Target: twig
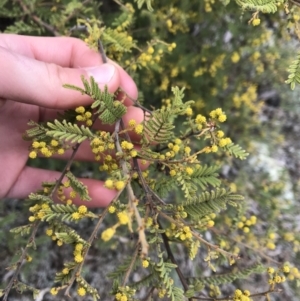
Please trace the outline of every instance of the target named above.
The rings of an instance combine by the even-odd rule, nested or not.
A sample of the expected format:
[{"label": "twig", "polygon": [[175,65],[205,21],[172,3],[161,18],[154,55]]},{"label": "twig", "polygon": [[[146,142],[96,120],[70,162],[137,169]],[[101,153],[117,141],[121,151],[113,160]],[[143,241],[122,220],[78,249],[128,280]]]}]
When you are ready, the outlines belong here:
[{"label": "twig", "polygon": [[[167,237],[165,233],[162,233],[162,236],[163,240],[168,256],[172,263],[176,264],[177,266],[175,269],[178,275],[183,287],[186,292],[188,289],[189,288],[185,278],[182,273],[176,260],[170,247],[170,245]],[[159,228],[162,229],[164,229],[163,228],[160,222],[158,221]]]},{"label": "twig", "polygon": [[[142,257],[147,255],[149,246],[147,242],[145,233],[144,228],[144,221],[141,217],[137,208],[136,203],[137,198],[136,197],[132,188],[130,181],[128,181],[126,187],[129,200],[130,206],[134,211],[136,220],[138,225],[139,239],[140,244],[141,242],[141,253]],[[123,151],[120,144],[119,137],[119,135],[120,125],[122,121],[121,119],[116,122],[115,129],[115,135],[116,139],[115,143],[116,147],[118,153],[123,154]],[[124,176],[128,179],[127,180],[130,178],[130,174],[125,160],[121,158],[120,163]]]},{"label": "twig", "polygon": [[[108,212],[109,207],[107,207],[103,212],[100,217],[94,229],[87,242],[88,242],[88,246],[85,249],[83,256],[84,259],[83,260],[74,270],[71,278],[68,283],[68,286],[65,292],[65,295],[69,296],[69,291],[71,288],[74,282],[80,273],[82,268],[85,261],[86,256],[93,242],[96,238],[97,237],[97,233],[105,217]],[[113,202],[118,199],[123,190],[120,190],[112,201]]]},{"label": "twig", "polygon": [[[232,299],[233,298],[229,296],[227,297],[217,298],[201,297],[197,297],[193,296],[193,299],[201,300],[206,301],[231,301]],[[270,289],[270,290],[263,292],[249,295],[249,297],[254,297],[265,296],[269,294],[270,293],[279,293],[283,290],[279,289]]]},{"label": "twig", "polygon": [[22,0],[17,0],[25,13],[29,15],[37,24],[43,27],[52,33],[53,33],[54,36],[61,36],[61,35],[54,27],[40,19],[39,17],[31,12]]},{"label": "twig", "polygon": [[[205,244],[206,246],[211,248],[227,257],[232,258],[238,259],[240,258],[239,256],[232,253],[226,251],[222,249],[218,246],[211,243],[210,243],[204,239],[197,233],[195,231],[191,231],[192,235],[197,239]],[[174,220],[174,219],[163,212],[161,211],[157,212],[166,219],[182,228],[182,225],[176,220]],[[182,222],[188,226],[183,220]]]},{"label": "twig", "polygon": [[16,264],[17,268],[16,268],[12,277],[10,281],[4,290],[5,292],[3,299],[3,301],[7,301],[8,295],[13,286],[17,281],[17,277],[20,272],[22,265],[23,261],[24,261],[27,254],[27,251],[31,243],[33,243],[36,235],[37,230],[40,224],[40,221],[33,225],[33,229],[30,237],[28,240],[28,242],[22,252],[21,256]]},{"label": "twig", "polygon": [[130,275],[130,273],[131,273],[135,262],[138,254],[139,252],[140,245],[139,242],[136,246],[136,248],[131,260],[130,265],[124,277],[122,285],[124,287],[126,284]]}]

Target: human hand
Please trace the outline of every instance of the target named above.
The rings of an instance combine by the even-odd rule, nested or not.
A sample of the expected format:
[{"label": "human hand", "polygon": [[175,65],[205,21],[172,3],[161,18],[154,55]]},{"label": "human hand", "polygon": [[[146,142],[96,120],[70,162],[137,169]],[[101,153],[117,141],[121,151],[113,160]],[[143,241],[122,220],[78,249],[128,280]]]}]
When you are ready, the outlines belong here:
[{"label": "human hand", "polygon": [[[120,87],[128,96],[123,103],[128,106],[128,110],[123,119],[125,124],[131,119],[141,122],[143,118],[142,110],[132,106],[132,100],[137,98],[137,87],[129,75],[119,66],[111,62],[103,64],[100,55],[87,47],[83,41],[77,39],[64,37],[53,38],[49,37],[35,37],[1,34],[0,39],[0,164],[1,168],[0,179],[0,198],[24,198],[41,187],[41,182],[55,181],[60,176],[59,172],[33,168],[26,165],[28,157],[28,148],[30,144],[22,139],[22,135],[28,128],[27,124],[29,120],[41,122],[55,119],[57,111],[73,108],[82,105],[87,105],[93,102],[90,98],[74,91],[62,87],[66,83],[82,87],[81,74],[86,77],[93,76],[101,88],[107,85],[109,92],[113,93]],[[105,206],[113,199],[115,192],[104,187],[102,182],[92,179],[80,179],[88,188],[92,201],[88,202],[88,207]],[[86,144],[82,144],[74,159],[86,161],[93,160],[93,155]],[[103,128],[97,121],[94,128],[99,129]],[[67,159],[70,152],[62,156]]]}]

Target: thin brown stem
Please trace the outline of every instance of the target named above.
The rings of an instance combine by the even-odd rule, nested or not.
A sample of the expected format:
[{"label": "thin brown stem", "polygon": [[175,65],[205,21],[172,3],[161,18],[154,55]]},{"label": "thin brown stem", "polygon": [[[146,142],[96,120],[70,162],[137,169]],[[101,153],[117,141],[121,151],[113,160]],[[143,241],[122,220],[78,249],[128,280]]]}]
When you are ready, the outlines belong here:
[{"label": "thin brown stem", "polygon": [[22,252],[21,256],[16,264],[16,268],[12,277],[10,281],[6,287],[4,291],[3,301],[7,301],[7,300],[9,293],[13,286],[17,281],[18,273],[19,275],[22,265],[22,264],[25,259],[27,254],[27,250],[29,249],[30,245],[30,244],[34,243],[34,238],[35,240],[36,233],[40,224],[40,222],[37,222],[37,223],[33,225],[33,229],[29,239],[25,247],[22,251]]},{"label": "thin brown stem", "polygon": [[43,27],[49,31],[55,36],[61,36],[61,35],[54,27],[40,19],[39,17],[31,12],[22,0],[17,0],[22,8],[25,14],[26,14],[35,22],[42,27]]}]

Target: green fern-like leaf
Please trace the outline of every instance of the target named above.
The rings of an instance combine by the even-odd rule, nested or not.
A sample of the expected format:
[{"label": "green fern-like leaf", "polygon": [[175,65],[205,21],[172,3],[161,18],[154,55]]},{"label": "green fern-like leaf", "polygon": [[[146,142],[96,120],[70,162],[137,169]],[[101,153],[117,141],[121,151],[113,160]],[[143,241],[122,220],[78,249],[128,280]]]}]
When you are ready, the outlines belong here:
[{"label": "green fern-like leaf", "polygon": [[144,137],[148,143],[149,142],[165,143],[168,141],[174,138],[174,134],[172,130],[174,129],[174,126],[172,120],[173,115],[171,111],[167,110],[168,111],[157,110],[156,111],[155,110],[148,121],[144,123],[144,131],[145,135]]},{"label": "green fern-like leaf", "polygon": [[[178,89],[180,88],[176,86],[171,89],[174,95],[174,97],[172,100],[171,105],[171,109],[174,115],[178,115],[185,113],[185,112],[187,108],[188,107],[194,103],[195,102],[191,100],[189,101],[183,102],[185,88]],[[177,116],[173,116],[175,117]]]},{"label": "green fern-like leaf", "polygon": [[20,236],[29,235],[30,232],[32,228],[33,224],[27,224],[29,225],[19,226],[21,227],[16,227],[10,230],[10,232],[17,234],[18,234],[22,235]]},{"label": "green fern-like leaf", "polygon": [[30,193],[28,197],[31,200],[36,201],[40,201],[48,203],[53,201],[52,200],[50,197],[40,194],[36,193]]},{"label": "green fern-like leaf", "polygon": [[231,143],[227,145],[224,148],[229,154],[234,156],[242,160],[246,159],[246,158],[249,154],[238,145],[234,144],[235,143]]},{"label": "green fern-like leaf", "polygon": [[72,143],[80,143],[89,138],[93,138],[94,134],[91,132],[89,128],[82,125],[80,127],[76,124],[73,124],[64,120],[61,122],[57,120],[54,120],[54,123],[48,122],[47,125],[51,130],[49,130],[45,133],[49,136],[64,141],[69,141]]},{"label": "green fern-like leaf", "polygon": [[120,265],[112,272],[108,274],[108,277],[112,279],[119,280],[121,280],[129,269],[130,268],[132,268],[133,272],[140,264],[140,259],[141,258],[137,257],[132,266],[132,258],[130,257],[124,261],[122,265]]},{"label": "green fern-like leaf", "polygon": [[68,244],[77,243],[87,244],[87,242],[78,235],[75,231],[76,230],[71,230],[67,232],[55,232],[56,237],[64,242],[64,243]]},{"label": "green fern-like leaf", "polygon": [[88,190],[86,186],[81,182],[80,182],[70,171],[66,173],[66,177],[68,178],[70,182],[70,186],[72,187],[75,192],[79,194],[81,200],[90,201],[91,199],[89,195],[88,194]]},{"label": "green fern-like leaf", "polygon": [[243,199],[243,197],[235,194],[223,188],[221,189],[214,190],[210,192],[204,192],[197,197],[182,204],[185,211],[189,214],[192,219],[197,220],[202,217],[212,213],[217,213],[227,208],[227,204],[233,205],[237,204],[235,203]]},{"label": "green fern-like leaf", "polygon": [[119,8],[123,11],[112,23],[112,26],[116,28],[119,26],[120,27],[124,29],[126,29],[132,24],[134,20],[133,16],[133,12],[126,7],[123,6]]},{"label": "green fern-like leaf", "polygon": [[260,11],[264,13],[275,13],[277,10],[277,3],[280,1],[276,0],[236,0],[236,3],[244,10]]},{"label": "green fern-like leaf", "polygon": [[119,32],[115,30],[110,28],[106,28],[103,32],[101,37],[103,44],[106,48],[112,45],[116,51],[125,52],[131,52],[131,49],[136,46],[135,45],[134,41],[132,39],[128,39],[128,34],[124,32]]},{"label": "green fern-like leaf", "polygon": [[172,191],[176,191],[177,188],[178,190],[178,184],[175,177],[160,177],[158,181],[155,182],[155,186],[154,189],[160,197],[164,198],[165,197]]},{"label": "green fern-like leaf", "polygon": [[78,91],[91,97],[94,101],[91,106],[92,109],[96,109],[96,113],[99,117],[103,124],[114,124],[118,120],[125,114],[127,110],[126,106],[119,101],[115,100],[115,95],[108,92],[107,86],[105,86],[104,91],[101,91],[96,81],[91,76],[89,81],[82,76],[81,78],[85,89],[79,87],[67,84],[63,87],[70,89]]},{"label": "green fern-like leaf", "polygon": [[152,0],[135,0],[136,3],[137,1],[138,8],[141,9],[141,8],[145,3],[146,5],[148,10],[151,12],[153,11],[152,5],[151,4]]},{"label": "green fern-like leaf", "polygon": [[42,140],[44,141],[47,136],[46,134],[47,130],[43,125],[37,123],[32,120],[31,119],[28,123],[28,125],[32,127],[32,128],[29,129],[25,131],[27,132],[23,135],[24,140],[34,140],[32,139]]},{"label": "green fern-like leaf", "polygon": [[216,187],[220,186],[221,182],[218,178],[217,179],[218,175],[216,172],[219,168],[218,166],[209,166],[205,165],[193,170],[195,172],[191,175],[191,179],[193,183],[200,186],[200,188],[204,190],[208,185],[210,185],[214,187]]},{"label": "green fern-like leaf", "polygon": [[195,286],[201,284],[200,286],[213,284],[214,285],[219,285],[228,283],[232,283],[234,280],[239,279],[244,279],[250,276],[251,274],[256,273],[261,273],[265,271],[265,267],[260,263],[257,263],[253,265],[242,270],[232,272],[225,274],[219,275],[215,275],[210,277],[194,278],[189,278],[189,282],[191,283]]},{"label": "green fern-like leaf", "polygon": [[285,83],[290,84],[292,90],[296,89],[295,88],[296,83],[300,84],[300,52],[299,52],[296,58],[289,67],[287,71],[289,72],[289,74],[288,78],[285,82]]}]

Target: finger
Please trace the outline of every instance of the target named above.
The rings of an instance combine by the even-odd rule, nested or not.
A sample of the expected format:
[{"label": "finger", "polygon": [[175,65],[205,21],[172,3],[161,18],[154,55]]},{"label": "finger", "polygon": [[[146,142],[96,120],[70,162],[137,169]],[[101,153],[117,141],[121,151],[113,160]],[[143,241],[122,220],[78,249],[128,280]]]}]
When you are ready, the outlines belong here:
[{"label": "finger", "polygon": [[79,39],[68,37],[37,37],[8,34],[2,34],[0,37],[0,46],[10,51],[36,60],[55,64],[64,67],[74,68],[89,67],[99,65],[103,63],[101,57],[98,52],[91,49],[81,40]]},{"label": "finger", "polygon": [[[40,169],[29,167],[25,167],[18,177],[18,179],[5,197],[10,198],[26,198],[30,193],[41,189],[41,182],[52,182],[56,181],[59,177],[61,173],[59,172]],[[102,181],[91,179],[79,179],[82,183],[88,187],[89,194],[92,200],[90,201],[82,201],[78,199],[74,199],[74,203],[79,205],[83,204],[89,207],[104,207],[108,205],[118,193],[114,190],[110,190],[104,187]]]},{"label": "finger", "polygon": [[120,84],[120,78],[116,67],[111,64],[104,64],[94,68],[85,70],[79,69],[64,68],[54,64],[48,64],[14,53],[10,52],[4,48],[0,48],[0,64],[5,72],[0,72],[0,97],[29,104],[41,106],[46,108],[59,109],[63,109],[72,108],[81,105],[86,105],[92,102],[88,96],[83,96],[78,91],[74,91],[69,89],[63,88],[63,84],[70,84],[84,88],[81,79],[81,74],[88,78],[93,75],[99,84],[99,87],[103,89],[106,84],[108,86],[109,92],[113,93],[117,90]]},{"label": "finger", "polygon": [[[88,48],[82,41],[71,38],[41,38],[25,37],[13,35],[0,35],[0,64],[5,72],[0,72],[0,97],[37,105],[48,108],[63,109],[70,108],[91,103],[91,98],[82,95],[78,92],[63,88],[62,85],[67,83],[77,86],[83,87],[80,76],[83,75],[88,79],[92,75],[99,84],[101,90],[107,84],[109,92],[113,93],[120,87],[131,98],[137,99],[137,89],[131,77],[119,66],[110,63],[101,65],[101,60],[100,55]],[[127,98],[125,103],[130,102]],[[59,53],[56,49],[60,49]]]}]

